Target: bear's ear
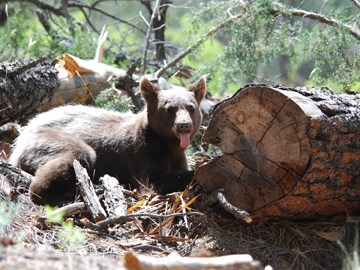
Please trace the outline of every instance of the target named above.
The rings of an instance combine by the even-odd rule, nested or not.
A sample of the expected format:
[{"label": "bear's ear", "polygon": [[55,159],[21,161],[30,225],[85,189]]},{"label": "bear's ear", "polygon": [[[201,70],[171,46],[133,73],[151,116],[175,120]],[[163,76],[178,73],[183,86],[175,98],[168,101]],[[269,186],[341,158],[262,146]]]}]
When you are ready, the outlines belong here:
[{"label": "bear's ear", "polygon": [[187,88],[188,90],[193,92],[198,103],[199,105],[206,93],[206,82],[205,77],[201,77],[200,79],[189,86]]},{"label": "bear's ear", "polygon": [[140,79],[140,87],[141,93],[144,98],[147,102],[152,99],[157,97],[157,94],[160,90],[157,86],[153,84],[144,76]]}]

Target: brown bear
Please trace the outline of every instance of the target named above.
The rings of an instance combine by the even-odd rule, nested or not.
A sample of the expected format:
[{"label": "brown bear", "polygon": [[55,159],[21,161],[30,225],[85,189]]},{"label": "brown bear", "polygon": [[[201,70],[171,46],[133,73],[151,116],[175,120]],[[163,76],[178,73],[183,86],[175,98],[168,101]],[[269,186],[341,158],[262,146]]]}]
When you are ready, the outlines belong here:
[{"label": "brown bear", "polygon": [[74,199],[76,187],[76,180],[73,168],[73,162],[76,158],[87,170],[94,181],[105,174],[116,177],[121,184],[135,186],[138,181],[148,181],[159,193],[166,193],[181,190],[190,182],[193,174],[189,169],[184,151],[190,143],[201,124],[202,118],[199,105],[205,94],[206,83],[203,77],[187,88],[175,87],[163,91],[143,77],[140,81],[140,90],[146,102],[145,108],[138,114],[114,112],[98,108],[80,105],[65,105],[40,114],[29,122],[15,142],[9,162],[34,175],[34,179],[30,185],[30,196],[33,203],[56,205]]}]

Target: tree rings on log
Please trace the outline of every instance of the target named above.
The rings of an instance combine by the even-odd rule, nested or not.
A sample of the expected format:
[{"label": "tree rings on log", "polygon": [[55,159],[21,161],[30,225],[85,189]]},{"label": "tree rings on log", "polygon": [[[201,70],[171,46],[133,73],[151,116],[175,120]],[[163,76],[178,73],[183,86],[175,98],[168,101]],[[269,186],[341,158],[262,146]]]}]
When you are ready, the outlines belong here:
[{"label": "tree rings on log", "polygon": [[[199,167],[195,175],[195,181],[207,191],[211,191],[222,188],[227,199],[237,207],[251,213],[255,217],[285,216],[290,217],[307,217],[319,214],[324,215],[340,212],[345,213],[346,209],[356,207],[354,201],[360,198],[359,184],[354,183],[360,179],[359,165],[360,159],[360,148],[358,144],[341,159],[353,154],[349,161],[358,169],[351,169],[345,172],[338,168],[341,164],[332,164],[322,156],[318,146],[332,148],[327,144],[336,143],[330,139],[338,131],[329,129],[329,134],[321,137],[318,136],[325,126],[334,127],[333,122],[318,103],[328,98],[333,103],[341,103],[335,94],[320,98],[309,90],[304,94],[299,90],[278,88],[265,85],[250,85],[241,89],[232,97],[219,104],[215,109],[207,130],[202,141],[217,145],[224,154]],[[336,166],[337,174],[352,178],[347,182],[353,182],[354,196],[347,202],[339,204],[337,208],[329,212],[332,203],[337,202],[342,195],[337,195],[337,190],[331,187],[330,174],[334,168],[330,168],[317,178],[318,166]],[[354,122],[355,132],[359,138],[359,122]],[[317,193],[312,191],[314,181],[319,184]],[[320,122],[325,123],[320,129]],[[337,128],[343,128],[342,124]]]}]

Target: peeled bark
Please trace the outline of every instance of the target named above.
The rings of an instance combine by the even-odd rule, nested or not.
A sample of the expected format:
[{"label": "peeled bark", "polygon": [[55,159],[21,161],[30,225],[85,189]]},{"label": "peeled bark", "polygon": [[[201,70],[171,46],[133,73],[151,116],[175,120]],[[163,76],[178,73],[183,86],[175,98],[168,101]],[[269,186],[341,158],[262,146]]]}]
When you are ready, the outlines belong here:
[{"label": "peeled bark", "polygon": [[199,167],[194,177],[198,184],[204,187],[207,192],[222,188],[227,199],[237,207],[251,213],[253,218],[282,216],[296,218],[343,214],[347,211],[360,211],[360,95],[343,95],[327,91],[282,88],[263,85],[249,85],[240,90],[232,97],[219,104],[215,110],[203,140],[219,146],[224,154]]}]

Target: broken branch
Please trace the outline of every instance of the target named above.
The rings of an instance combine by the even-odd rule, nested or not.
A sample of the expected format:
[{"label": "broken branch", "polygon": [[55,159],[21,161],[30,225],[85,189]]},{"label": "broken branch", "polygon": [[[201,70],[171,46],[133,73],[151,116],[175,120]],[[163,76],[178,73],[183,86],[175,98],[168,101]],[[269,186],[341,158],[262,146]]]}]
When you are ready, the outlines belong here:
[{"label": "broken branch", "polygon": [[148,213],[144,213],[130,214],[107,219],[96,223],[89,222],[91,221],[84,220],[84,225],[90,229],[99,231],[110,225],[117,224],[121,224],[126,222],[130,220],[134,217],[146,217],[156,219],[160,219],[160,220],[171,217],[175,217],[189,215],[195,215],[204,216],[204,214],[199,212],[189,212],[185,213],[177,213],[165,215],[152,214]]},{"label": "broken branch", "polygon": [[80,192],[84,201],[92,216],[95,221],[99,221],[105,219],[107,215],[105,211],[101,205],[99,199],[96,194],[93,186],[86,170],[77,160],[74,160],[73,165],[75,172],[77,180],[78,180]]},{"label": "broken branch", "polygon": [[156,258],[148,256],[139,255],[135,255],[129,252],[124,255],[125,265],[128,270],[145,270],[166,269],[173,270],[177,269],[196,270],[204,270],[208,269],[217,270],[253,270],[262,269],[261,263],[254,260],[249,254],[240,254],[217,257],[182,257],[176,254],[170,254],[169,256],[161,258]]}]

